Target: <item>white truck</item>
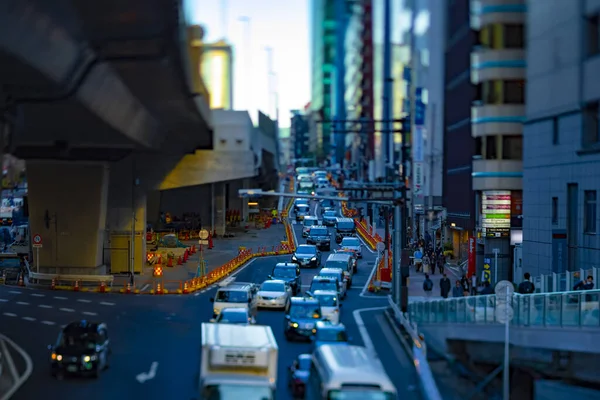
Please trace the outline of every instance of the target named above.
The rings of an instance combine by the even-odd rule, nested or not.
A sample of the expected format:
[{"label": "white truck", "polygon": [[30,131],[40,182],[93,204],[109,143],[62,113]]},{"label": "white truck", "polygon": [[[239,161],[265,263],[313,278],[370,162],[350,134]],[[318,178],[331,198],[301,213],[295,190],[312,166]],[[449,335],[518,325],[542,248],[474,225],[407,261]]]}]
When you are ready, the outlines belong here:
[{"label": "white truck", "polygon": [[202,351],[200,371],[200,398],[207,400],[274,400],[276,387],[278,358],[278,346],[270,327],[255,325],[244,326],[240,325],[213,323],[202,323]]}]

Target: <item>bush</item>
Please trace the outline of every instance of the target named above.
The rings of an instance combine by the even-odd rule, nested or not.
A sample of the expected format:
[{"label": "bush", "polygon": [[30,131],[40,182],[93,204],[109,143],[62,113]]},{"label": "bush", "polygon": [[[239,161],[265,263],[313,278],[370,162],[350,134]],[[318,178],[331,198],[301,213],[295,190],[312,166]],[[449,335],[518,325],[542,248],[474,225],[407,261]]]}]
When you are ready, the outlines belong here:
[{"label": "bush", "polygon": [[443,246],[443,250],[446,251],[453,250],[453,244],[450,242],[445,242]]}]

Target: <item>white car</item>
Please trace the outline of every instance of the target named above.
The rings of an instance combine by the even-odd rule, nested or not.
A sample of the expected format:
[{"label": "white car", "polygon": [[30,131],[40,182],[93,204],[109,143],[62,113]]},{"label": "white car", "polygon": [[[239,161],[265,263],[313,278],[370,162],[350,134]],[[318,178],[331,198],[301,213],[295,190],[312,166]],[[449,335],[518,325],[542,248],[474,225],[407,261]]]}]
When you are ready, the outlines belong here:
[{"label": "white car", "polygon": [[274,308],[285,309],[288,307],[291,295],[291,288],[285,280],[267,280],[261,285],[257,294],[257,306],[263,308]]},{"label": "white car", "polygon": [[341,244],[340,242],[340,247],[342,250],[346,250],[354,252],[356,254],[357,258],[362,258],[362,247],[361,243],[359,239],[355,237],[343,237]]},{"label": "white car", "polygon": [[334,324],[338,324],[340,321],[340,308],[342,305],[338,297],[338,293],[336,291],[316,290],[313,294],[312,292],[313,297],[319,301],[323,318],[330,321]]}]

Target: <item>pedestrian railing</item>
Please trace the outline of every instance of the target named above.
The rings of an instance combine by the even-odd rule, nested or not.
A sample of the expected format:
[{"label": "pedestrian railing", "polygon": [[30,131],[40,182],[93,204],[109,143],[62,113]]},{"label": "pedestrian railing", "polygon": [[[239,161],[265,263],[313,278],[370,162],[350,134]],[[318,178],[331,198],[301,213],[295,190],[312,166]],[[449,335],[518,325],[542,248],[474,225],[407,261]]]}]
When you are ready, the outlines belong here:
[{"label": "pedestrian railing", "polygon": [[[587,269],[582,269],[575,271],[569,271],[561,273],[554,273],[542,275],[533,278],[532,281],[536,288],[536,293],[545,293],[569,291],[572,290],[575,285],[582,280],[585,280],[588,276],[592,276],[596,286],[600,275],[600,268],[595,267]],[[522,279],[522,274],[519,275],[516,279]],[[523,273],[527,271],[519,271]]]},{"label": "pedestrian railing", "polygon": [[[554,293],[545,293],[525,295],[513,294],[510,302],[514,315],[511,324],[521,326],[576,327],[596,328],[600,329],[600,316],[599,312],[600,290],[589,290],[585,291],[566,291]],[[414,302],[409,305],[409,317],[412,322],[418,323],[453,323],[476,324],[490,324],[499,323],[496,316],[496,310],[497,300],[496,295],[473,296]],[[497,304],[505,304],[501,302]]]}]

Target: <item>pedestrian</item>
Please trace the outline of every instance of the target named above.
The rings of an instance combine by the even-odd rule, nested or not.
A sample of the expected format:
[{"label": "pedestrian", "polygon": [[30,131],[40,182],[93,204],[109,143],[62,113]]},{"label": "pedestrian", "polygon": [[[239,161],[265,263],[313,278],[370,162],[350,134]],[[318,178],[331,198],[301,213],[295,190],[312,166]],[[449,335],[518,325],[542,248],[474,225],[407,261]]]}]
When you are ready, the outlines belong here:
[{"label": "pedestrian", "polygon": [[573,290],[592,290],[594,287],[593,277],[590,275],[588,275],[586,281],[581,280],[581,281],[576,284],[573,288]]},{"label": "pedestrian", "polygon": [[428,255],[426,253],[422,260],[423,270],[423,271],[425,274],[429,274],[430,270],[430,259]]},{"label": "pedestrian", "polygon": [[445,256],[441,253],[439,253],[436,259],[437,261],[438,268],[440,272],[440,273],[444,274],[445,260]]},{"label": "pedestrian", "polygon": [[485,281],[483,285],[484,286],[481,292],[481,295],[489,295],[494,294],[494,291],[489,281]]},{"label": "pedestrian", "polygon": [[460,281],[463,289],[463,295],[465,296],[469,296],[470,290],[470,283],[468,278],[463,274]]},{"label": "pedestrian", "polygon": [[462,285],[460,280],[456,280],[455,285],[456,286],[452,288],[452,297],[464,297],[464,293]]},{"label": "pedestrian", "polygon": [[423,289],[427,297],[431,297],[432,293],[432,290],[434,286],[433,282],[430,278],[428,274],[425,274],[425,279],[423,283]]},{"label": "pedestrian", "polygon": [[518,293],[523,294],[531,294],[535,292],[535,286],[530,280],[531,276],[527,271],[524,275],[524,281],[519,284],[518,289]]},{"label": "pedestrian", "polygon": [[451,282],[445,273],[443,276],[441,280],[440,281],[440,293],[443,298],[448,298],[451,288]]}]

